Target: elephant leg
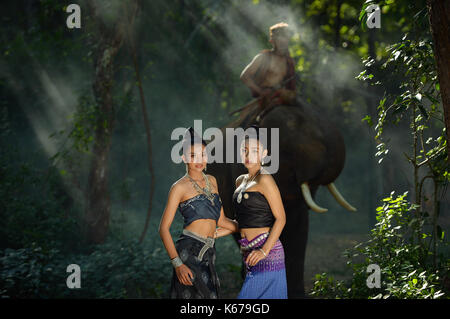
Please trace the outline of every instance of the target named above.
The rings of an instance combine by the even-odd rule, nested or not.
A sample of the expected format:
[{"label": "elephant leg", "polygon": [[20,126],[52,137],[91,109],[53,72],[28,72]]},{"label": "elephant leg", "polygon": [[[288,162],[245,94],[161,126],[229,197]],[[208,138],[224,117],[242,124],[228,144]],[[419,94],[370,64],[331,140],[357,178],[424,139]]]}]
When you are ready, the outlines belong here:
[{"label": "elephant leg", "polygon": [[308,236],[309,221],[308,208],[305,202],[301,200],[283,200],[286,214],[286,224],[280,237],[280,239],[284,247],[285,253],[285,258],[288,293],[288,297],[292,299],[295,298],[305,298],[304,279],[304,266],[306,247]]}]

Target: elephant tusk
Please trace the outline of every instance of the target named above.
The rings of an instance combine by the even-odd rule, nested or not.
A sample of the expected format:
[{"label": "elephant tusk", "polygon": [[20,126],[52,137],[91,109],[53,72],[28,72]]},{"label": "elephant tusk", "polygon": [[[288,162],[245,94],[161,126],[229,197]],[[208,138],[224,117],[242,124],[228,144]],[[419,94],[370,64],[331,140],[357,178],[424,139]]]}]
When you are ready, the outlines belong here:
[{"label": "elephant tusk", "polygon": [[350,211],[357,211],[357,209],[348,203],[339,192],[333,182],[327,185],[327,187],[330,192],[339,204],[345,208]]},{"label": "elephant tusk", "polygon": [[308,206],[314,211],[318,213],[323,213],[328,211],[328,209],[324,208],[321,207],[316,204],[312,198],[308,184],[306,182],[301,184],[301,188],[303,196]]}]

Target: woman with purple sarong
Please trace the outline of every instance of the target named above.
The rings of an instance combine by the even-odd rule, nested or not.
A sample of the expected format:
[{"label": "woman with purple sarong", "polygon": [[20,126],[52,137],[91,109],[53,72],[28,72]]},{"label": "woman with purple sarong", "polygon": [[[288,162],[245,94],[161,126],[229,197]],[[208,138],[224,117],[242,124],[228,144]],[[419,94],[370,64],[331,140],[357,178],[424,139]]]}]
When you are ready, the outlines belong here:
[{"label": "woman with purple sarong", "polygon": [[268,154],[266,147],[262,142],[260,130],[257,126],[252,126],[254,135],[250,132],[249,136],[242,142],[240,153],[248,173],[240,176],[236,179],[236,189],[233,195],[233,203],[240,232],[242,237],[239,241],[244,262],[246,266],[246,278],[237,299],[287,299],[287,288],[283,246],[279,238],[286,221],[284,208],[279,190],[274,179],[262,166],[264,157]]}]

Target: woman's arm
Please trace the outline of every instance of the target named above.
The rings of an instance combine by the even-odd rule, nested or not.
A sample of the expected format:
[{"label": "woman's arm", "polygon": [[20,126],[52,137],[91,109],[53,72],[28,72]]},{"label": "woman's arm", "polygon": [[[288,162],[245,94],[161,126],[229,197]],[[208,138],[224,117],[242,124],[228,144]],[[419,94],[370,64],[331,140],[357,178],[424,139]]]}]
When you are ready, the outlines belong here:
[{"label": "woman's arm", "polygon": [[[225,236],[234,232],[238,232],[238,227],[237,222],[225,216],[223,206],[221,208],[220,216],[217,224],[219,228],[216,234],[216,238]],[[208,178],[210,178],[215,191],[219,192],[218,187],[217,181],[214,176],[208,174]]]},{"label": "woman's arm", "polygon": [[[286,219],[285,212],[280,193],[275,181],[272,176],[268,174],[263,174],[261,177],[259,182],[264,195],[268,202],[275,218],[275,221],[271,229],[269,236],[263,246],[261,248],[267,256],[273,247],[278,239],[286,223]],[[257,250],[255,254],[250,254],[247,259],[247,263],[251,266],[255,265],[258,262],[266,256],[263,253]]]},{"label": "woman's arm", "polygon": [[256,73],[260,67],[264,58],[264,56],[262,53],[258,53],[249,64],[245,67],[240,76],[241,81],[248,87],[259,95],[263,95],[263,89],[261,88],[254,82],[253,77]]},{"label": "woman's arm", "polygon": [[218,227],[216,234],[216,238],[222,237],[238,231],[239,230],[237,222],[227,217],[225,217],[223,207],[221,209],[220,216],[218,222]]},{"label": "woman's arm", "polygon": [[172,223],[179,203],[180,203],[182,196],[182,191],[178,184],[173,184],[169,192],[168,200],[160,222],[159,229],[159,233],[170,259],[172,259],[178,256],[172,237],[170,233],[170,227]]},{"label": "woman's arm", "polygon": [[[170,233],[170,227],[173,221],[178,205],[180,202],[183,194],[183,190],[179,184],[173,184],[170,190],[167,203],[160,222],[159,229],[159,233],[168,254],[171,260],[178,257],[178,253],[174,244],[172,237]],[[192,285],[193,273],[186,265],[182,264],[175,268],[176,274],[180,282],[185,285]]]},{"label": "woman's arm", "polygon": [[232,233],[233,233],[233,231],[228,229],[218,227],[215,233],[214,239],[215,237],[216,239],[222,237],[226,236]]}]

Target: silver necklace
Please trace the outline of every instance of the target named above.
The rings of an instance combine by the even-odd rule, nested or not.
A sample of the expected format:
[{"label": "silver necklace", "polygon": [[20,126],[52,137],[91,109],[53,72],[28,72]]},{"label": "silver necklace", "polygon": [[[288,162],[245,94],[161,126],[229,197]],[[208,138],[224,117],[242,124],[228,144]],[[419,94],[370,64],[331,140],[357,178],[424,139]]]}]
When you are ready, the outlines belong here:
[{"label": "silver necklace", "polygon": [[262,168],[249,180],[247,180],[247,175],[245,178],[243,183],[245,183],[242,187],[237,197],[237,202],[240,203],[241,203],[242,199],[242,194],[247,188],[248,184],[252,183],[255,179],[260,173]]},{"label": "silver necklace", "polygon": [[206,175],[202,171],[202,175],[206,183],[206,184],[205,188],[200,187],[195,180],[193,180],[191,176],[187,173],[186,174],[187,177],[189,178],[197,192],[200,194],[204,194],[210,201],[213,206],[214,206],[214,195],[211,191],[209,180]]}]

